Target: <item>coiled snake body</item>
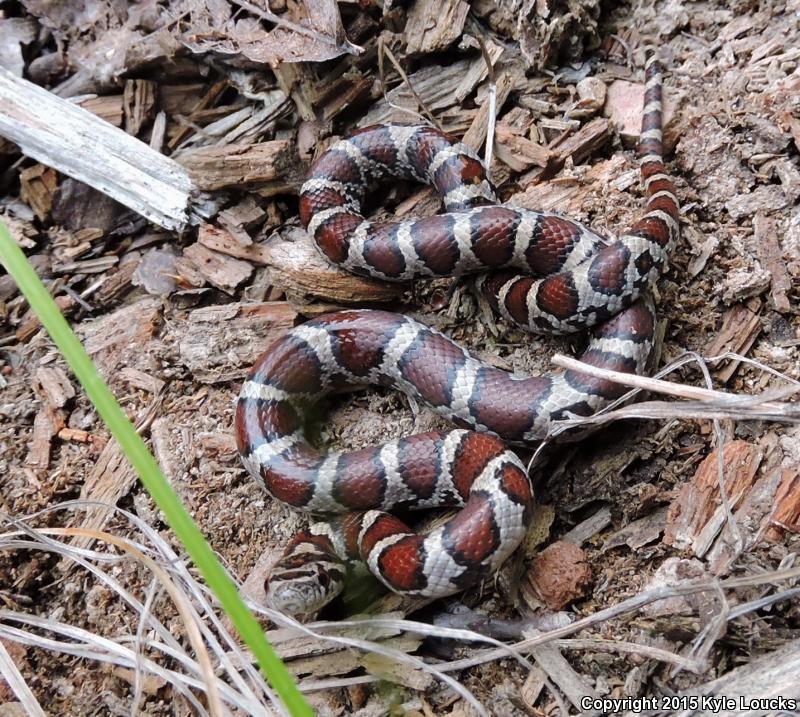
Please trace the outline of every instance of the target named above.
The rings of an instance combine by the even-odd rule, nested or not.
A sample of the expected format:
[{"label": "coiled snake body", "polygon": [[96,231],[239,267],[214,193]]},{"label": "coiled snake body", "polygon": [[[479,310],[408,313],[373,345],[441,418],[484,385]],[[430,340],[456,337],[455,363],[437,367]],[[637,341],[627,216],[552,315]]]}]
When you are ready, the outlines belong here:
[{"label": "coiled snake body", "polygon": [[[291,613],[316,611],[342,590],[345,560],[360,559],[394,592],[438,598],[458,591],[496,570],[522,541],[532,507],[532,490],[526,469],[505,443],[532,444],[546,435],[551,422],[568,414],[588,415],[623,393],[619,385],[572,371],[525,378],[485,365],[437,331],[401,315],[367,309],[333,313],[301,325],[273,344],[256,364],[242,388],[236,410],[236,440],[246,468],[278,499],[302,511],[339,515],[296,536],[274,568],[266,586],[271,605]],[[366,128],[333,145],[316,160],[300,193],[300,218],[326,258],[352,272],[392,280],[488,272],[476,284],[500,314],[532,330],[564,333],[594,327],[583,362],[630,373],[642,372],[652,345],[654,315],[648,300],[638,300],[661,271],[678,236],[678,203],[672,183],[664,171],[661,142],[661,79],[657,62],[648,60],[639,156],[648,198],[646,214],[615,241],[608,242],[580,224],[557,215],[498,205],[482,164],[472,150],[430,127],[389,125]],[[390,385],[421,401],[459,426],[456,430],[418,434],[355,452],[321,452],[309,444],[302,433],[309,408],[323,395],[344,386]],[[360,212],[365,189],[389,175],[431,183],[444,199],[446,214],[408,222],[368,222]],[[460,507],[454,517],[428,535],[418,535],[386,510],[436,506]]]}]

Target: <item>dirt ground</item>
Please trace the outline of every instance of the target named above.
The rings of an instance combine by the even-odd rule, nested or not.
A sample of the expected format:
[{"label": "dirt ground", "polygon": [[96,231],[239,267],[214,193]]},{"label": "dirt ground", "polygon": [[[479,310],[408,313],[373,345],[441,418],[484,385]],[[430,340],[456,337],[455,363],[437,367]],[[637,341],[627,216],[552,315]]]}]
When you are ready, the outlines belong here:
[{"label": "dirt ground", "polygon": [[[0,138],[0,215],[43,276],[128,415],[142,430],[169,480],[224,563],[256,601],[265,570],[306,518],[272,501],[241,467],[232,438],[233,407],[243,374],[270,340],[306,318],[346,304],[382,306],[437,327],[493,364],[526,374],[550,370],[553,352],[574,354],[582,341],[531,336],[488,316],[469,291],[449,280],[379,289],[307,259],[297,223],[296,187],[309,159],[333,137],[392,112],[382,97],[376,39],[382,35],[437,120],[458,136],[478,126],[489,82],[476,41],[463,38],[482,34],[500,49],[497,147],[492,172],[504,201],[565,213],[611,235],[635,219],[644,204],[632,144],[620,123],[638,111],[626,92],[641,85],[642,45],[657,42],[666,70],[668,167],[682,203],[682,237],[656,295],[663,336],[656,365],[663,367],[690,351],[708,357],[731,351],[747,358],[707,364],[713,388],[743,395],[771,391],[800,378],[800,2],[659,2],[473,3],[466,26],[449,39],[412,40],[407,26],[428,3],[340,3],[344,29],[364,54],[327,57],[308,37],[306,63],[281,65],[261,33],[272,25],[239,3],[142,3],[19,1],[0,3],[0,44],[6,68],[102,115],[152,146],[158,123],[166,123],[157,148],[186,165],[197,186],[235,218],[217,214],[180,234],[161,229],[83,184],[36,162]],[[724,677],[782,649],[785,665],[800,665],[800,613],[793,578],[747,582],[746,578],[796,568],[800,539],[800,428],[767,420],[711,420],[668,410],[658,420],[618,421],[578,443],[552,444],[538,458],[532,474],[539,503],[530,538],[496,581],[414,613],[414,619],[473,629],[512,642],[621,604],[652,587],[694,580],[735,582],[621,613],[569,636],[575,640],[530,648],[533,672],[511,659],[494,660],[453,673],[495,715],[576,714],[579,695],[632,697],[686,694],[720,679],[716,694],[736,693]],[[47,336],[5,274],[0,275],[0,516],[5,534],[23,517],[34,527],[89,526],[139,542],[145,539],[128,518],[102,509],[55,507],[78,498],[113,503],[149,524],[180,555],[182,551]],[[0,627],[14,625],[13,610],[66,623],[113,640],[136,634],[142,617],[94,574],[49,549],[14,544],[7,536],[0,557]],[[5,631],[0,639],[47,714],[129,714],[135,679],[125,669],[25,644]],[[371,390],[337,398],[319,431],[321,445],[357,447],[446,424],[392,391]],[[469,705],[442,684],[384,680],[309,693],[319,714],[471,714]],[[385,216],[438,212],[430,193],[406,184],[375,197]],[[164,682],[153,682],[137,702],[141,714],[190,714],[198,711]],[[467,658],[485,648],[465,641],[430,640],[414,644],[414,655],[441,662]],[[209,164],[255,150],[253,162],[276,162],[254,180],[238,165],[240,182],[217,178]],[[123,559],[113,566],[114,578],[143,601],[154,577],[141,562]],[[301,683],[332,676],[388,675],[366,661],[344,669],[294,667]],[[182,640],[180,622],[170,597],[159,591],[150,608]],[[577,84],[596,77],[608,93],[600,103],[580,102]],[[670,373],[670,380],[706,386],[696,362]],[[0,715],[22,714],[14,692],[0,680]],[[733,517],[721,510],[716,466],[722,465]],[[536,557],[566,544],[572,546],[555,563]],[[294,160],[278,165],[278,142],[289,143]],[[298,11],[294,3],[269,3],[282,18]],[[389,87],[403,88],[402,80],[386,61]],[[454,62],[478,74],[461,92],[465,73]],[[325,617],[341,618],[348,609],[339,603]],[[538,162],[532,143],[551,151]],[[640,649],[610,649],[610,640]],[[576,148],[558,155],[571,136]]]}]

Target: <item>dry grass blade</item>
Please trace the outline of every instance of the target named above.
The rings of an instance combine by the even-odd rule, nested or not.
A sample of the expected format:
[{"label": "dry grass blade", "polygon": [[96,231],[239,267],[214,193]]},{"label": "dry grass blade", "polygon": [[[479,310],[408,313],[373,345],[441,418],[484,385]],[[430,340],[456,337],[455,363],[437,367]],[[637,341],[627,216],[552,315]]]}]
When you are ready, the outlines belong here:
[{"label": "dry grass blade", "polygon": [[[683,584],[652,589],[580,619],[568,625],[544,632],[514,644],[517,651],[524,652],[533,647],[567,637],[579,631],[638,610],[646,605],[671,597],[687,595],[701,592],[722,590],[757,585],[773,584],[782,581],[800,578],[800,567],[750,576],[710,581],[688,581]],[[495,649],[491,649],[473,657],[451,662],[439,667],[443,670],[460,670],[506,657],[507,652]]]},{"label": "dry grass blade", "polygon": [[[249,607],[255,611],[267,615],[277,624],[295,629],[300,633],[336,644],[359,649],[385,657],[429,674],[448,685],[456,693],[469,703],[479,715],[488,717],[489,714],[477,698],[463,685],[448,675],[437,666],[429,664],[420,658],[376,642],[348,636],[324,634],[314,629],[315,625],[305,625],[276,611],[253,604]],[[350,621],[352,625],[362,630],[379,624],[382,620],[366,618],[362,621]],[[327,627],[338,628],[342,623],[322,623]],[[501,650],[508,657],[508,648],[504,646]],[[482,636],[475,634],[478,639],[485,640]]]},{"label": "dry grass blade", "polygon": [[[0,626],[9,639],[109,663],[166,679],[202,714],[212,713],[201,708],[192,690],[206,688],[208,675],[152,613],[148,606],[149,598],[143,604],[96,563],[114,564],[127,557],[67,545],[49,536],[58,535],[70,536],[88,534],[79,528],[38,530],[30,527],[27,521],[12,522],[14,529],[0,535],[0,547],[6,549],[43,549],[63,555],[91,573],[116,593],[141,616],[136,634],[114,638],[115,649],[111,651],[107,639],[69,625],[52,623],[39,617],[11,611],[0,613],[0,621],[11,621],[33,627],[48,628],[70,640],[76,640],[82,644],[76,648],[67,642],[41,637],[16,628]],[[195,581],[182,561],[150,526],[125,510],[104,506],[128,519],[144,536],[148,544],[141,544],[96,531],[90,531],[96,540],[114,545],[148,566],[175,603],[183,608],[183,619],[194,625],[211,650],[213,659],[222,669],[212,674],[221,702],[238,708],[249,714],[270,714],[266,704],[274,704],[274,698],[245,652],[220,619],[205,586]],[[429,633],[431,626],[401,620],[381,619],[303,625],[279,613],[253,605],[253,609],[267,616],[286,631],[284,640],[306,635],[329,643],[380,655],[431,675],[445,683],[482,715],[488,713],[472,693],[438,666],[428,664],[419,658],[359,636],[377,628]],[[372,675],[324,681],[314,680],[298,685],[305,692],[376,681]],[[484,636],[464,630],[452,630],[454,638],[495,643],[506,657],[511,656],[529,666],[529,662],[515,650]],[[176,661],[183,671],[168,670],[140,652],[143,646]],[[89,501],[71,501],[36,515],[62,510],[80,510],[99,505]],[[326,630],[338,632],[352,628],[354,635],[326,634]],[[152,631],[155,637],[141,639],[146,630]],[[217,635],[224,641],[225,648],[218,642]]]},{"label": "dry grass blade", "polygon": [[[206,689],[210,678],[224,701],[238,706],[251,714],[272,714],[267,705],[278,707],[279,703],[251,663],[245,659],[235,668],[227,650],[241,651],[237,641],[227,632],[199,586],[180,559],[155,531],[134,516],[119,510],[146,532],[153,545],[148,546],[122,541],[129,547],[128,554],[141,553],[149,566],[156,564],[159,583],[168,573],[171,596],[192,627],[186,628],[194,633],[193,640],[199,643],[205,656],[206,666],[193,659],[165,626],[119,582],[95,563],[115,563],[129,558],[66,545],[31,528],[21,521],[15,521],[15,526],[22,529],[0,535],[0,545],[5,549],[45,549],[63,556],[90,572],[142,616],[136,635],[125,639],[137,646],[145,629],[155,635],[146,645],[176,660],[187,673],[187,679],[180,683],[187,687]],[[131,669],[143,669],[152,674],[152,662],[137,662],[138,650],[124,656],[125,666]],[[83,509],[96,504],[85,501],[75,501],[51,508],[48,512],[61,509]],[[205,644],[212,649],[215,662],[225,671],[222,677],[215,675]],[[216,636],[221,635],[228,643],[228,650],[223,649]],[[28,536],[28,540],[20,540],[21,533]],[[171,684],[177,678],[173,675],[169,679]],[[225,683],[228,679],[235,689]],[[75,534],[73,530],[61,534]],[[105,536],[95,536],[104,541]],[[128,665],[128,657],[134,660]]]},{"label": "dry grass blade", "polygon": [[[800,423],[800,402],[786,400],[800,393],[800,382],[759,363],[731,353],[705,359],[695,354],[688,354],[663,369],[654,377],[639,376],[595,367],[563,354],[554,354],[552,362],[557,366],[632,387],[633,391],[629,392],[606,408],[589,417],[576,417],[557,422],[553,427],[551,438],[579,426],[603,425],[617,420],[637,418],[654,419],[690,418],[760,420],[793,423]],[[660,379],[690,362],[696,362],[704,372],[708,385],[712,380],[704,365],[731,358],[749,363],[786,381],[790,385],[755,395],[742,395]],[[642,390],[693,400],[677,402],[649,401],[616,408],[629,401]]]},{"label": "dry grass blade", "polygon": [[45,713],[36,699],[6,648],[7,647],[0,641],[0,673],[28,715],[35,717],[44,717]]},{"label": "dry grass blade", "polygon": [[[142,563],[151,571],[171,598],[182,619],[188,637],[197,657],[200,670],[207,693],[211,715],[223,715],[224,711],[221,702],[212,664],[198,627],[199,617],[194,611],[183,593],[179,591],[166,572],[151,559],[131,543],[104,531],[75,528],[48,528],[32,530],[33,533],[40,535],[55,535],[88,537],[98,541],[113,545]],[[24,533],[9,532],[3,537],[13,537]]]}]

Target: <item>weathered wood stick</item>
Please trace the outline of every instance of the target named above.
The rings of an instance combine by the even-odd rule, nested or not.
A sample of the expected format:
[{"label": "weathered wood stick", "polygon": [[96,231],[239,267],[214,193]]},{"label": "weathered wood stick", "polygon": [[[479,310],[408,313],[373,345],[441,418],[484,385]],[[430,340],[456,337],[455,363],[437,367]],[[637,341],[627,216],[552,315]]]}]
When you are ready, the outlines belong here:
[{"label": "weathered wood stick", "polygon": [[152,149],[146,144],[94,115],[88,111],[0,68],[0,135],[17,144],[24,154],[86,184],[111,197],[165,229],[182,231],[190,221],[194,186],[187,172],[180,164]]}]

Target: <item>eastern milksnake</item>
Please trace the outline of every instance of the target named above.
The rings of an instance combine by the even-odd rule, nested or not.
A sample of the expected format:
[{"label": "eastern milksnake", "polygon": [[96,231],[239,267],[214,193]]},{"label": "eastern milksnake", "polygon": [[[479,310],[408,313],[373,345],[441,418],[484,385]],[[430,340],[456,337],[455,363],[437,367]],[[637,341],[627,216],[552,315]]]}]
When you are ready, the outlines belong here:
[{"label": "eastern milksnake", "polygon": [[[503,443],[531,444],[545,437],[551,422],[569,414],[588,415],[624,392],[618,384],[569,371],[534,377],[519,377],[483,363],[437,331],[401,315],[367,309],[335,312],[305,323],[274,343],[256,364],[242,388],[236,410],[236,434],[239,451],[250,474],[263,480],[272,496],[302,511],[339,515],[294,537],[267,580],[268,601],[276,608],[292,613],[316,611],[342,590],[345,560],[360,558],[393,592],[438,598],[459,591],[496,570],[523,540],[534,497],[525,466]],[[679,204],[662,162],[661,76],[654,58],[648,60],[639,156],[648,198],[646,215],[610,244],[580,224],[557,215],[499,206],[482,164],[473,151],[429,126],[369,126],[334,144],[315,161],[300,194],[300,218],[324,255],[347,271],[389,280],[458,275],[493,270],[478,279],[479,288],[501,315],[532,330],[564,333],[595,326],[582,360],[595,366],[633,373],[642,371],[652,346],[654,315],[648,300],[638,300],[664,267],[678,236]],[[320,397],[338,388],[367,384],[392,386],[425,403],[462,428],[416,435],[351,452],[320,452],[306,441],[303,430],[310,409]],[[431,183],[444,199],[446,214],[408,222],[368,222],[360,211],[366,189],[389,175]],[[461,507],[454,517],[428,535],[418,535],[385,510],[436,506]]]}]

